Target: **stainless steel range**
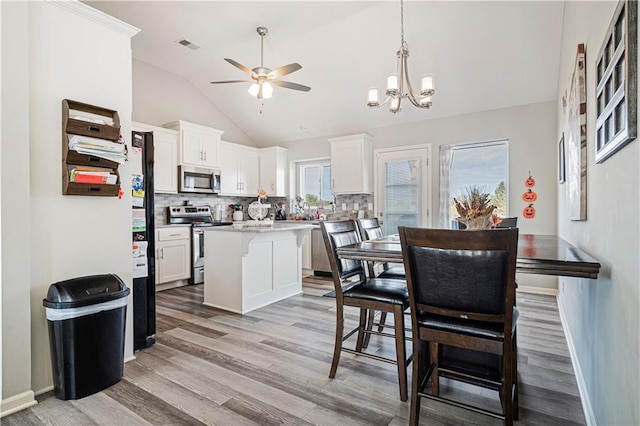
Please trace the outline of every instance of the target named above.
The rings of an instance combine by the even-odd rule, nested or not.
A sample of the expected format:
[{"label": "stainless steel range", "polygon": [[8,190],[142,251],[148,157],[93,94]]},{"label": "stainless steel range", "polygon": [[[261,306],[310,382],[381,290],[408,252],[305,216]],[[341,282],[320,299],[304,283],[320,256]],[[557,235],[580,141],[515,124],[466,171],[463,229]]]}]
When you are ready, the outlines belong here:
[{"label": "stainless steel range", "polygon": [[168,206],[168,216],[170,224],[191,224],[192,228],[192,236],[191,240],[192,246],[192,278],[188,281],[192,284],[204,283],[204,234],[203,227],[232,225],[232,222],[221,222],[213,221],[210,208],[209,206]]}]

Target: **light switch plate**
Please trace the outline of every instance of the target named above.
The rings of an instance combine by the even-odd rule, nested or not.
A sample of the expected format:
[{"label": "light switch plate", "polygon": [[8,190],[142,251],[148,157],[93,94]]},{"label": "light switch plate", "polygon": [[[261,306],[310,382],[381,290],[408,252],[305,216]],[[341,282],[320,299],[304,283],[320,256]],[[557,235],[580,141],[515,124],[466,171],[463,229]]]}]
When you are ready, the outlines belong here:
[{"label": "light switch plate", "polygon": [[342,203],[342,210],[345,211],[347,210],[347,206],[346,203]]},{"label": "light switch plate", "polygon": [[359,203],[355,202],[354,201],[354,205],[353,210],[356,211],[354,210],[359,210]]},{"label": "light switch plate", "polygon": [[373,203],[368,203],[367,205],[367,209],[369,210],[373,210]]}]

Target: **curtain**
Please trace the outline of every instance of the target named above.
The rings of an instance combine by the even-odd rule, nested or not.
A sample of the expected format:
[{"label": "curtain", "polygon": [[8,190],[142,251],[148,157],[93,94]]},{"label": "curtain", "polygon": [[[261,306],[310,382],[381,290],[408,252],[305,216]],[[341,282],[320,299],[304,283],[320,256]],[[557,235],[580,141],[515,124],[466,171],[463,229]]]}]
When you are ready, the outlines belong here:
[{"label": "curtain", "polygon": [[439,213],[440,221],[440,227],[447,229],[451,228],[450,217],[450,172],[452,164],[454,150],[452,145],[440,145],[439,164],[439,187],[440,209]]}]

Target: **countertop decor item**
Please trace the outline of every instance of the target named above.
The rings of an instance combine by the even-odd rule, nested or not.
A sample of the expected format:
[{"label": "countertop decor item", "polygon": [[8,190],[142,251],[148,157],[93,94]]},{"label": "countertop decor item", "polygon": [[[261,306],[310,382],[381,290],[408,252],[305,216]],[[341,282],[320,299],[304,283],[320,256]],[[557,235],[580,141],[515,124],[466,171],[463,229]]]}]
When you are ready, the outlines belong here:
[{"label": "countertop decor item", "polygon": [[401,110],[401,102],[403,98],[408,98],[413,105],[419,108],[430,108],[432,105],[431,97],[435,92],[433,74],[424,74],[421,80],[421,88],[419,93],[414,92],[410,82],[407,61],[409,54],[408,46],[404,38],[404,9],[403,0],[400,1],[401,19],[401,44],[399,49],[396,54],[397,60],[397,74],[392,74],[388,76],[386,93],[387,97],[381,104],[379,100],[377,87],[369,89],[367,106],[372,107],[378,107],[390,103],[390,111],[395,114]]}]

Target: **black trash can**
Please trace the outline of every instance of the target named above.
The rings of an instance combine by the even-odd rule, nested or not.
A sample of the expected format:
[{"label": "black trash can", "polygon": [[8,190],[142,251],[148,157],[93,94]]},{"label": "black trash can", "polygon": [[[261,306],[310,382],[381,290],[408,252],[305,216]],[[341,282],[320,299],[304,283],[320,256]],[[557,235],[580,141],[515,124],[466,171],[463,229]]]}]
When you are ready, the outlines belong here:
[{"label": "black trash can", "polygon": [[47,298],[43,300],[48,323],[55,397],[65,400],[79,399],[100,391],[120,381],[123,374],[125,325],[127,297],[130,291],[118,276],[111,274],[105,274],[75,278],[55,283],[49,287]]}]

